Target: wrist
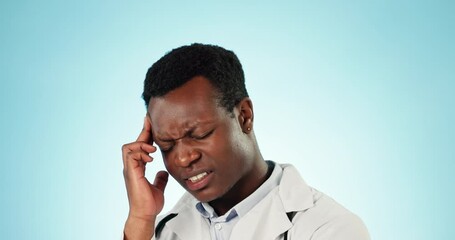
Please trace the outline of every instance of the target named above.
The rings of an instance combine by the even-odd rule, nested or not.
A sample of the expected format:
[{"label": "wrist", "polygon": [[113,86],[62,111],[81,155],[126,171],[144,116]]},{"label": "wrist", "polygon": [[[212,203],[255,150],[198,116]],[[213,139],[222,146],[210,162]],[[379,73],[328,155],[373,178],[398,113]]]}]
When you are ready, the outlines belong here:
[{"label": "wrist", "polygon": [[153,237],[155,228],[154,223],[155,225],[155,218],[151,219],[146,219],[138,217],[130,216],[128,216],[128,218],[125,224],[124,233],[124,240],[149,240]]}]

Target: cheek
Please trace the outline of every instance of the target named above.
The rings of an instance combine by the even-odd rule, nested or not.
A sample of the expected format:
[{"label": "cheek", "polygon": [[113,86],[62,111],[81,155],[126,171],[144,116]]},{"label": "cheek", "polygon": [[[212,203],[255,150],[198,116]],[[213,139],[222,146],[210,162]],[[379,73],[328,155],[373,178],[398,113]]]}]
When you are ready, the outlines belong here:
[{"label": "cheek", "polygon": [[229,135],[225,135],[225,136],[221,138],[212,151],[213,157],[217,164],[219,169],[222,169],[222,171],[218,173],[224,176],[231,177],[242,171],[243,167],[244,155],[242,151],[241,143],[237,141]]},{"label": "cheek", "polygon": [[215,160],[218,162],[225,160],[223,159],[229,160],[232,156],[233,148],[231,140],[228,135],[225,135],[221,133],[214,136],[213,136],[212,140],[207,142],[203,147],[203,151],[206,153],[208,158],[211,159]]}]

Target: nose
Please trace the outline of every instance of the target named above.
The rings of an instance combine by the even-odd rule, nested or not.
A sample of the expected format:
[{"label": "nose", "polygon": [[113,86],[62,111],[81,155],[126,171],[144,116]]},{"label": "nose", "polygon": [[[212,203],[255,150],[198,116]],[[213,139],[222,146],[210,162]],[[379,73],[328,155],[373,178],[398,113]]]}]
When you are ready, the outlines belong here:
[{"label": "nose", "polygon": [[192,147],[190,146],[186,146],[185,144],[181,143],[177,148],[176,160],[176,164],[180,167],[187,167],[191,165],[191,163],[197,160],[201,157],[201,153]]}]

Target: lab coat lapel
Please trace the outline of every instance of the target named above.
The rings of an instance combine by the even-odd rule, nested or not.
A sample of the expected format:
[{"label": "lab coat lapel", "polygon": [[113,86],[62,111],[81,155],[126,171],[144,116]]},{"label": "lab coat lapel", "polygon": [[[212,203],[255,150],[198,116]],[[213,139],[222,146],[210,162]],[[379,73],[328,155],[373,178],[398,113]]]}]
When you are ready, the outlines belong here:
[{"label": "lab coat lapel", "polygon": [[207,225],[206,221],[201,216],[197,216],[193,213],[196,211],[188,212],[183,212],[175,218],[179,218],[178,221],[170,221],[168,224],[174,233],[182,240],[208,239],[210,239],[209,233],[203,228],[208,229],[203,225]]},{"label": "lab coat lapel", "polygon": [[273,194],[274,196],[265,198],[259,203],[237,222],[231,234],[230,239],[274,239],[292,227],[292,224],[287,217],[286,213],[278,195],[277,188],[269,194]]},{"label": "lab coat lapel", "polygon": [[311,187],[309,187],[300,175],[296,168],[291,165],[287,164],[282,164],[280,165],[283,169],[283,174],[280,182],[279,189],[279,196],[286,211],[287,212],[294,212],[303,211],[310,208],[314,205],[313,193]]},{"label": "lab coat lapel", "polygon": [[283,175],[279,186],[274,189],[261,201],[239,220],[233,230],[230,239],[276,239],[285,232],[289,230],[293,225],[286,214],[289,212],[298,212],[303,211],[313,206],[313,199],[311,189],[303,180],[298,172],[294,167],[287,165],[282,165],[283,169]]},{"label": "lab coat lapel", "polygon": [[180,240],[211,239],[206,225],[208,224],[206,221],[195,208],[195,199],[187,193],[180,202],[179,201],[180,206],[178,211],[174,210],[174,212],[178,212],[178,216],[171,220],[167,223],[167,227],[178,236]]}]

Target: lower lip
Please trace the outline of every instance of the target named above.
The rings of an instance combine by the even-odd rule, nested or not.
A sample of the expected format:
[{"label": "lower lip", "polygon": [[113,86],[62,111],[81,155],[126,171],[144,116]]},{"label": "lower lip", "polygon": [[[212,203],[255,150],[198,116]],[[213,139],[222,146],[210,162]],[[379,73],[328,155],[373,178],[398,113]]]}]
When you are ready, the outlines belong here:
[{"label": "lower lip", "polygon": [[206,187],[209,183],[212,177],[212,173],[209,173],[203,177],[204,178],[196,182],[192,182],[191,180],[186,180],[186,183],[188,190],[193,191],[197,191],[202,189]]}]

